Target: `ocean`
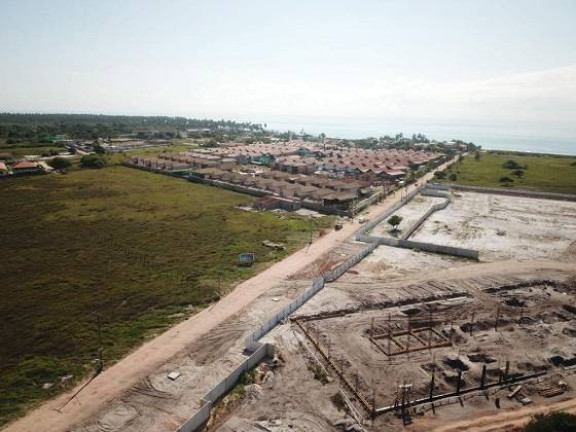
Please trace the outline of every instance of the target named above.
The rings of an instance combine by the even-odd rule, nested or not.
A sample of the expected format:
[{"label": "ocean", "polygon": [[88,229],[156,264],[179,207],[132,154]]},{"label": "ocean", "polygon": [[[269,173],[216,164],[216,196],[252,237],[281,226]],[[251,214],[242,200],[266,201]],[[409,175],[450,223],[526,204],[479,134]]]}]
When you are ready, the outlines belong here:
[{"label": "ocean", "polygon": [[572,125],[563,125],[511,124],[492,124],[454,123],[391,121],[372,119],[340,119],[285,117],[275,117],[268,120],[258,119],[261,123],[266,123],[269,129],[281,131],[290,130],[296,132],[304,131],[311,134],[325,133],[329,137],[334,137],[346,139],[355,139],[388,135],[393,136],[401,132],[406,136],[421,133],[431,139],[440,140],[460,139],[467,142],[473,142],[485,149],[569,155],[576,155],[576,123]]}]

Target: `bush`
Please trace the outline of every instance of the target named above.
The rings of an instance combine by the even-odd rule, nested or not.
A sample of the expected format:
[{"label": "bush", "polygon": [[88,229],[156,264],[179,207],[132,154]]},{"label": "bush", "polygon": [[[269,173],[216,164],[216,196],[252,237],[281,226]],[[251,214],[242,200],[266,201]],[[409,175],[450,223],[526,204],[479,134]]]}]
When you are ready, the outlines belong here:
[{"label": "bush", "polygon": [[392,226],[394,230],[396,230],[398,226],[399,226],[403,219],[402,217],[397,215],[392,215],[387,221],[388,224]]},{"label": "bush", "polygon": [[457,175],[454,173],[453,173],[449,175],[448,179],[451,181],[456,181],[457,179]]},{"label": "bush", "polygon": [[89,155],[83,156],[80,162],[82,167],[87,168],[103,168],[107,165],[107,161],[106,160],[102,155],[93,154]]},{"label": "bush", "polygon": [[68,159],[60,157],[56,157],[47,162],[52,168],[57,169],[59,170],[68,168],[71,166],[71,162]]},{"label": "bush", "polygon": [[51,156],[55,156],[59,154],[59,151],[52,149],[49,152],[49,153]]},{"label": "bush", "polygon": [[509,183],[513,183],[514,181],[514,180],[508,177],[502,177],[498,180],[502,183],[509,184]]},{"label": "bush", "polygon": [[524,171],[519,169],[512,171],[512,174],[519,178],[520,178],[524,175]]},{"label": "bush", "polygon": [[520,164],[513,160],[507,160],[503,165],[504,168],[509,169],[515,170],[520,169],[527,169],[527,165],[522,166]]},{"label": "bush", "polygon": [[528,423],[524,429],[524,432],[576,432],[576,416],[567,413],[559,412],[541,415],[537,415]]},{"label": "bush", "polygon": [[443,171],[436,171],[434,175],[437,179],[445,179],[446,177],[446,173]]}]

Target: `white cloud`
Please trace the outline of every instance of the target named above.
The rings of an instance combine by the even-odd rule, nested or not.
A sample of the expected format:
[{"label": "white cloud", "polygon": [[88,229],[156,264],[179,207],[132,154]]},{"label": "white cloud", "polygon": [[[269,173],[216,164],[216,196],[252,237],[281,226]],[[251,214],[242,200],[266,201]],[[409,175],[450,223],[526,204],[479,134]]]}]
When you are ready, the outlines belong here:
[{"label": "white cloud", "polygon": [[219,78],[198,89],[191,90],[190,98],[177,104],[183,108],[192,102],[207,111],[246,115],[254,114],[343,116],[362,117],[394,117],[438,119],[470,119],[500,121],[570,121],[576,118],[576,64],[568,67],[504,76],[490,79],[449,82],[436,82],[392,76],[384,71],[381,76],[368,79],[332,78],[328,72],[325,77],[304,81],[292,80],[289,76],[261,78],[261,76],[238,73],[233,81]]}]

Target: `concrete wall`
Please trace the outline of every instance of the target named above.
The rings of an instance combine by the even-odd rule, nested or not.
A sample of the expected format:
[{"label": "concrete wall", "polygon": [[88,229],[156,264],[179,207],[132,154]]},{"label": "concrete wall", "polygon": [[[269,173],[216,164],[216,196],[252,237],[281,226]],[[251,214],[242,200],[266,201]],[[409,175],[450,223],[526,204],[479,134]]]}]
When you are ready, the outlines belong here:
[{"label": "concrete wall", "polygon": [[523,197],[569,201],[576,201],[576,195],[547,192],[532,191],[510,188],[491,188],[441,183],[437,183],[433,184],[429,184],[427,188],[445,190],[460,190],[464,191],[515,196]]},{"label": "concrete wall", "polygon": [[425,196],[441,197],[446,199],[443,203],[435,204],[406,231],[401,238],[403,240],[408,240],[411,235],[434,213],[441,210],[445,209],[451,201],[451,195],[448,193],[438,191],[428,190],[424,188],[421,194]]},{"label": "concrete wall", "polygon": [[407,195],[401,200],[393,206],[387,211],[378,217],[371,221],[365,224],[361,229],[357,231],[357,235],[366,235],[370,231],[376,226],[384,221],[391,215],[408,202],[418,194],[422,188],[422,187],[416,189]]},{"label": "concrete wall", "polygon": [[479,252],[476,250],[467,249],[421,242],[407,240],[386,238],[378,238],[378,244],[408,249],[416,250],[453,256],[477,260],[479,256]]},{"label": "concrete wall", "polygon": [[317,293],[324,288],[326,282],[335,280],[376,248],[379,244],[375,242],[370,244],[332,271],[313,281],[311,287],[267,320],[257,329],[249,334],[245,341],[247,350],[252,351],[251,355],[204,396],[200,409],[184,424],[176,432],[193,432],[199,430],[209,419],[212,405],[235,386],[242,375],[258,365],[265,358],[273,358],[275,349],[273,344],[260,344],[259,340]]},{"label": "concrete wall", "polygon": [[[452,197],[447,193],[440,190],[447,190],[442,187],[437,190],[432,190],[427,187],[415,190],[385,213],[369,223],[356,233],[356,240],[374,245],[374,248],[380,245],[385,245],[389,246],[449,255],[477,260],[479,256],[479,252],[475,250],[439,245],[428,243],[407,240],[425,220],[433,213],[447,207]],[[401,239],[387,238],[372,236],[368,234],[375,226],[382,222],[391,215],[408,202],[419,192],[424,195],[447,198],[445,202],[432,206],[404,235]]]},{"label": "concrete wall", "polygon": [[242,375],[257,366],[260,362],[266,358],[273,358],[275,349],[273,345],[269,344],[260,344],[260,346],[243,362],[205,395],[202,399],[200,409],[185,423],[176,432],[193,432],[198,430],[204,426],[210,417],[211,409],[213,404],[233,388],[234,388]]}]

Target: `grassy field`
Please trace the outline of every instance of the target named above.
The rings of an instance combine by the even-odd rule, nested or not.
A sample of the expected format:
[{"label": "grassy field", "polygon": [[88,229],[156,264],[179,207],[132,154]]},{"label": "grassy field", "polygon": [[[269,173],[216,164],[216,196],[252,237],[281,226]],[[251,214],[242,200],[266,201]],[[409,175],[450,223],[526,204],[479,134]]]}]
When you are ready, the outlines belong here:
[{"label": "grassy field", "polygon": [[[309,239],[309,231],[332,226],[331,218],[323,218],[312,222],[308,219],[242,211],[233,207],[251,202],[251,197],[181,180],[122,167],[113,167],[100,170],[77,170],[67,174],[0,180],[0,201],[2,205],[0,254],[2,258],[0,277],[0,317],[0,425],[37,403],[73,385],[75,381],[94,372],[98,350],[97,321],[103,321],[102,335],[105,363],[109,365],[136,345],[212,302],[236,282],[249,277],[303,245]],[[257,264],[251,268],[238,266],[238,253],[256,252]],[[287,251],[272,251],[260,243],[266,239],[287,244]],[[62,383],[62,377],[73,374],[72,379]]]},{"label": "grassy field", "polygon": [[[521,189],[576,194],[576,157],[544,155],[536,155],[501,152],[482,152],[479,161],[472,155],[466,157],[460,162],[454,163],[447,172],[447,178],[452,172],[458,176],[455,183],[488,187],[512,187]],[[526,166],[521,177],[513,174],[514,169],[508,169],[503,166],[508,160],[513,160],[521,166]],[[500,181],[504,176],[514,180],[508,184]]]}]

